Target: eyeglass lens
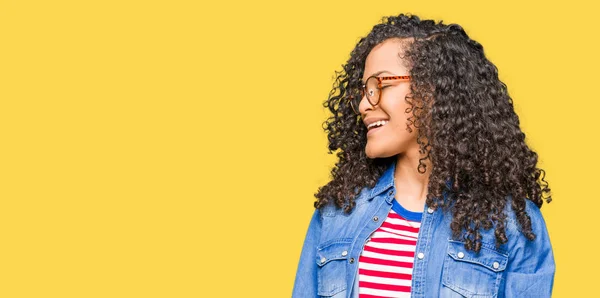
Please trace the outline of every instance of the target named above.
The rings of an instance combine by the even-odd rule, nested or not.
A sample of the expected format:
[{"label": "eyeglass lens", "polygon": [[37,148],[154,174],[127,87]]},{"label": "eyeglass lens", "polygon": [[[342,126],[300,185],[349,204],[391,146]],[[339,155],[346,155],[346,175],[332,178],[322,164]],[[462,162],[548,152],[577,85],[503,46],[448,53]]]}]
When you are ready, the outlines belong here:
[{"label": "eyeglass lens", "polygon": [[366,94],[367,99],[372,106],[377,105],[380,95],[379,83],[376,77],[370,77],[367,81],[365,86],[361,86],[360,95],[354,95],[351,104],[353,109],[356,114],[359,114],[359,106],[360,102],[365,95]]}]

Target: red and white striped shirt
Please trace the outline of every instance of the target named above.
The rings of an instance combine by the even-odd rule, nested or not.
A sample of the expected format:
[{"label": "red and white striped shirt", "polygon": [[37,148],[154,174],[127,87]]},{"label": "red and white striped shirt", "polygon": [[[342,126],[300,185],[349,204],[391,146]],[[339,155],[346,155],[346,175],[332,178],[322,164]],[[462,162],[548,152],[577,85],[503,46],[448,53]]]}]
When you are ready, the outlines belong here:
[{"label": "red and white striped shirt", "polygon": [[392,207],[386,219],[378,229],[371,235],[370,239],[365,245],[359,259],[359,298],[398,297],[410,297],[412,277],[412,273],[417,239],[420,226],[421,212],[414,212],[404,209],[394,198]]}]

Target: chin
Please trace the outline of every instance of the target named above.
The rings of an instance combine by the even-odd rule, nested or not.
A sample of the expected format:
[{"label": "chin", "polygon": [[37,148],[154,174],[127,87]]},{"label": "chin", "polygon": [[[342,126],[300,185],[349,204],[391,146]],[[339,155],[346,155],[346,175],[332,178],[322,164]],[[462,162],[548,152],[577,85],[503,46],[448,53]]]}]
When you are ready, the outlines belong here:
[{"label": "chin", "polygon": [[384,158],[389,157],[395,155],[387,150],[382,150],[385,148],[379,148],[367,145],[365,149],[365,153],[367,157],[371,159],[380,158]]}]

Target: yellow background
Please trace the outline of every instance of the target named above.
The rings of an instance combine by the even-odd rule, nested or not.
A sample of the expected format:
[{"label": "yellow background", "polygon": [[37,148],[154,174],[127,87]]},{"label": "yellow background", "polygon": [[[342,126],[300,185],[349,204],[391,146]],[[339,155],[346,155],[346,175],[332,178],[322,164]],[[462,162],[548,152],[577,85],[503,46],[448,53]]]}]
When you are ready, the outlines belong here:
[{"label": "yellow background", "polygon": [[471,37],[483,44],[487,57],[498,66],[501,79],[508,85],[529,144],[538,152],[555,200],[543,208],[558,264],[553,297],[573,297],[597,294],[595,277],[600,264],[595,241],[599,202],[597,193],[598,81],[597,10],[581,1],[546,2],[366,1],[253,2],[217,1],[203,4],[199,1],[0,1],[0,297],[289,297],[317,186],[327,183],[334,156],[327,154],[326,138],[321,126],[327,115],[321,105],[331,89],[335,70],[340,70],[356,42],[384,16],[406,12],[462,25]]}]

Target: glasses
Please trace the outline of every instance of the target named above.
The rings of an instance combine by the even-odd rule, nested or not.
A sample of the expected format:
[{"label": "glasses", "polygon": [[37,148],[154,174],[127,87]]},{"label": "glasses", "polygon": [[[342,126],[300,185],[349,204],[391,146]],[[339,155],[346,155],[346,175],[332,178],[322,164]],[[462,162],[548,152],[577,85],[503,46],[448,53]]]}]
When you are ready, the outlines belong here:
[{"label": "glasses", "polygon": [[382,77],[372,76],[366,80],[366,83],[361,86],[360,91],[360,97],[356,95],[352,95],[350,102],[353,110],[356,114],[360,116],[359,105],[363,97],[366,95],[367,99],[372,106],[376,106],[379,102],[383,88],[382,83],[383,81],[404,80],[410,80],[412,76],[386,76]]}]

